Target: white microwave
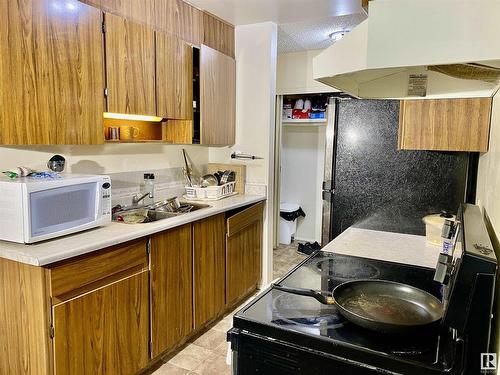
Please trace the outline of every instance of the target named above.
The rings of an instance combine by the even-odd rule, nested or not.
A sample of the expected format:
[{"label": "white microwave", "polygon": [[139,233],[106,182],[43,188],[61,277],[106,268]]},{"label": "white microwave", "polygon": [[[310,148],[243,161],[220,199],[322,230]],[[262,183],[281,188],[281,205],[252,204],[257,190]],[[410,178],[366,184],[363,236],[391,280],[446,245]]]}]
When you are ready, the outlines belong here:
[{"label": "white microwave", "polygon": [[32,243],[70,234],[106,224],[111,221],[111,179],[107,176],[75,175],[61,175],[61,178],[46,180],[36,179],[28,177],[12,180],[5,178],[0,179],[0,240],[22,243]]}]

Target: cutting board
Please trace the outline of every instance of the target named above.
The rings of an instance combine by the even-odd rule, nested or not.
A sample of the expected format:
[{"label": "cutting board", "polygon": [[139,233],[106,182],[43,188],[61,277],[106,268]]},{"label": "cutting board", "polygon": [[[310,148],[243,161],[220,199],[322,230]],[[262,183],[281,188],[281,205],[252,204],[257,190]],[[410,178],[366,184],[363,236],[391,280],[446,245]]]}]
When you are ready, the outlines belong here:
[{"label": "cutting board", "polygon": [[235,172],[236,185],[234,190],[240,194],[245,194],[246,172],[246,165],[240,164],[232,164],[212,163],[208,163],[207,173],[212,174],[216,172],[221,171],[230,170]]}]

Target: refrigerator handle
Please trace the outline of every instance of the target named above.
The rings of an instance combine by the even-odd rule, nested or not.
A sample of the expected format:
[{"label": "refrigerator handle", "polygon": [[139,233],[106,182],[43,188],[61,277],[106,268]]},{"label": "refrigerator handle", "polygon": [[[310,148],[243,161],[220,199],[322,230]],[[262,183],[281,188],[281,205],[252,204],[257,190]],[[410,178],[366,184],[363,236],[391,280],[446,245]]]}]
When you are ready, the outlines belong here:
[{"label": "refrigerator handle", "polygon": [[337,99],[333,97],[330,97],[327,112],[327,122],[325,146],[324,167],[324,178],[322,196],[322,230],[321,241],[323,246],[329,242],[331,238],[331,214],[333,203],[335,183],[335,174],[336,140],[336,134],[338,103]]}]

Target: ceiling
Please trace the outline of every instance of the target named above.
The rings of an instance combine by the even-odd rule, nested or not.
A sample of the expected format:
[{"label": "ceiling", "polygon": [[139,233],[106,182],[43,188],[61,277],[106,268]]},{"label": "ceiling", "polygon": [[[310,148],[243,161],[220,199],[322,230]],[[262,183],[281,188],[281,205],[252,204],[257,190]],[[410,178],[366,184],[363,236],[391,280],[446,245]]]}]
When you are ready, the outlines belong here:
[{"label": "ceiling", "polygon": [[367,17],[361,7],[361,0],[218,0],[188,0],[192,4],[217,16],[235,25],[241,25],[264,22],[275,22],[279,25],[278,46],[278,52],[292,52],[313,49],[328,48],[333,42],[327,37],[330,33],[345,29],[350,30]]},{"label": "ceiling", "polygon": [[283,53],[327,48],[334,43],[329,37],[330,33],[343,30],[351,30],[366,18],[365,12],[342,16],[334,16],[307,21],[281,24],[278,27],[278,52]]}]

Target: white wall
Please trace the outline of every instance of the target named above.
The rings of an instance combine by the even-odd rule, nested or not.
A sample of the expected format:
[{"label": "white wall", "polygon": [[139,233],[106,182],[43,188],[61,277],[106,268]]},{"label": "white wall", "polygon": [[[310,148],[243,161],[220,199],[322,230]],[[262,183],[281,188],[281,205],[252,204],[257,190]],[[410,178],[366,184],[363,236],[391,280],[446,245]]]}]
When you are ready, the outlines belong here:
[{"label": "white wall", "polygon": [[[494,245],[497,257],[500,261],[500,157],[500,93],[497,93],[493,100],[492,114],[490,134],[490,142],[489,151],[480,157],[478,174],[477,191],[477,204],[482,207],[489,226],[490,236]],[[500,302],[496,314],[497,328],[496,326],[497,354],[500,349]],[[496,300],[500,301],[499,281],[497,277],[497,285]],[[498,354],[499,364],[496,369],[500,369],[500,356]],[[499,370],[496,374],[500,374]]]},{"label": "white wall", "polygon": [[207,147],[199,146],[184,146],[149,144],[111,144],[99,146],[4,146],[0,147],[0,171],[17,166],[27,166],[41,171],[46,169],[46,164],[52,155],[61,153],[66,159],[66,172],[75,173],[98,174],[150,170],[178,167],[183,166],[182,148],[186,149],[193,162],[200,165],[208,163],[209,152]]},{"label": "white wall", "polygon": [[495,231],[500,237],[500,93],[497,93],[493,100],[489,151],[481,155],[479,163],[477,190],[477,204],[483,207],[485,212],[488,216]]},{"label": "white wall", "polygon": [[277,95],[311,93],[332,92],[338,91],[331,87],[318,82],[313,79],[313,66],[312,59],[324,50],[310,50],[301,52],[283,53],[278,54],[277,65]]},{"label": "white wall", "polygon": [[313,242],[317,241],[321,243],[321,195],[324,167],[324,157],[326,130],[326,126],[297,127],[289,126],[283,126],[282,131],[281,174],[280,198],[282,202],[298,203],[306,214],[306,218],[299,218],[295,239]]},{"label": "white wall", "polygon": [[272,262],[273,250],[272,241],[273,215],[274,161],[274,129],[276,82],[277,25],[273,23],[268,22],[256,24],[237,26],[235,30],[236,74],[236,139],[234,147],[211,148],[209,152],[209,162],[231,163],[230,155],[233,150],[262,157],[263,160],[244,161],[238,160],[237,163],[245,163],[247,167],[247,183],[262,184],[267,185],[268,198],[265,213],[263,244],[263,281],[264,285],[272,280]]}]

